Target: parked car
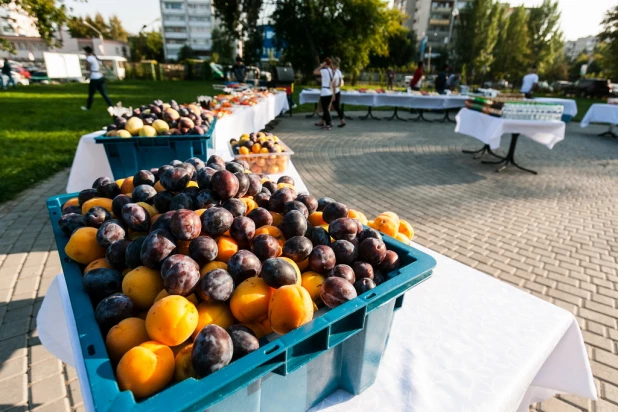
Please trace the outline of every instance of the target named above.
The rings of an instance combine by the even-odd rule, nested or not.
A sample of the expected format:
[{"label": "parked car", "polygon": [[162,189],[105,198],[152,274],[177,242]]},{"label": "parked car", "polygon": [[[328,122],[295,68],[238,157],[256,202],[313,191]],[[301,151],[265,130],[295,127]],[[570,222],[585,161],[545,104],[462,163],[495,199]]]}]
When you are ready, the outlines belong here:
[{"label": "parked car", "polygon": [[9,62],[11,65],[12,71],[15,72],[19,73],[23,78],[29,79],[31,76],[30,72],[25,68],[23,67],[21,63],[15,61],[9,60]]},{"label": "parked car", "polygon": [[493,81],[487,81],[483,83],[484,88],[504,89],[508,88],[510,84],[507,80],[503,79],[499,80]]},{"label": "parked car", "polygon": [[556,81],[552,83],[552,88],[553,86],[554,91],[558,92],[562,92],[567,88],[571,87],[573,84],[572,82],[564,81]]},{"label": "parked car", "polygon": [[577,81],[571,86],[563,89],[563,95],[574,95],[577,97],[582,97],[603,98],[612,95],[612,84],[610,80],[605,79],[582,79]]},{"label": "parked car", "polygon": [[50,80],[51,80],[48,76],[47,71],[43,70],[38,70],[40,71],[33,71],[30,80],[32,83],[36,83],[49,84]]},{"label": "parked car", "polygon": [[615,97],[618,96],[618,83],[612,83],[611,86],[611,95]]}]

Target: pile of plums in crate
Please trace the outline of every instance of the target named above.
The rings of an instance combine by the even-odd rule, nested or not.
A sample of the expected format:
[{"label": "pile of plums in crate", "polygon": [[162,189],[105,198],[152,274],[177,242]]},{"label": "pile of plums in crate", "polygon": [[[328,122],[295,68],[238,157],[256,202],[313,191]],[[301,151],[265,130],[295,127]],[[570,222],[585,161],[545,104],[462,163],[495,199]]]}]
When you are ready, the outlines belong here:
[{"label": "pile of plums in crate", "polygon": [[63,205],[59,226],[68,238],[65,253],[82,268],[84,289],[90,297],[120,388],[132,391],[136,398],[149,397],[174,381],[207,376],[259,348],[261,338],[271,333],[284,334],[310,322],[320,306],[334,308],[379,285],[400,265],[398,254],[386,248],[381,232],[408,243],[413,235],[411,226],[391,212],[382,213],[371,222],[363,214],[327,197],[317,199],[308,194],[297,194],[292,178],[285,176],[275,182],[262,175],[251,173],[247,164],[241,161],[227,162],[214,155],[205,163],[197,158],[172,162],[157,169],[139,171],[134,176],[116,181],[103,177]]}]

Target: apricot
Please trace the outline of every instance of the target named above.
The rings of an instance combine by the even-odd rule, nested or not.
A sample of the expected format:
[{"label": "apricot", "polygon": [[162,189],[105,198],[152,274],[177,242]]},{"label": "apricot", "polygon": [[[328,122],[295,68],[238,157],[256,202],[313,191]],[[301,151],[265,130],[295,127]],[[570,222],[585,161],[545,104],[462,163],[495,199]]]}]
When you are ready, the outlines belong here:
[{"label": "apricot", "polygon": [[198,323],[196,328],[192,335],[194,339],[201,330],[206,326],[210,324],[215,324],[225,329],[234,324],[235,320],[226,302],[202,302],[197,306],[198,316]]},{"label": "apricot", "polygon": [[205,275],[207,273],[213,270],[218,269],[222,269],[226,271],[228,271],[228,266],[226,263],[217,261],[212,261],[202,267],[200,271],[200,275],[201,277]]},{"label": "apricot", "polygon": [[[274,215],[273,217],[273,225],[266,225],[256,229],[255,233],[254,238],[261,234],[267,234],[276,238],[282,248],[285,243],[286,239],[281,230],[277,226],[274,220]],[[271,212],[270,211],[271,215],[275,212]]]},{"label": "apricot", "polygon": [[399,226],[399,222],[400,220],[398,216],[398,215],[393,212],[383,212],[377,217],[388,217],[395,222],[397,226]]},{"label": "apricot", "polygon": [[268,212],[273,216],[273,221],[272,225],[274,226],[278,226],[282,223],[283,219],[283,215],[282,215],[279,213],[271,211]]},{"label": "apricot", "polygon": [[322,284],[325,280],[324,276],[316,272],[308,271],[303,273],[301,277],[301,284],[303,288],[307,290],[313,301],[320,301],[320,288]]},{"label": "apricot", "polygon": [[312,226],[319,226],[327,224],[323,219],[322,213],[321,211],[318,211],[311,213],[308,218],[309,222]]},{"label": "apricot", "polygon": [[106,337],[105,343],[110,359],[115,363],[119,361],[125,353],[129,351],[130,349],[150,340],[150,339],[147,333],[144,320],[137,317],[132,317],[125,319],[110,329]]},{"label": "apricot", "polygon": [[399,228],[398,231],[405,236],[410,240],[412,240],[414,235],[414,231],[412,227],[408,222],[404,220],[400,220]]},{"label": "apricot", "polygon": [[152,341],[142,343],[138,346],[131,349],[123,356],[118,365],[116,372],[117,381],[121,390],[130,390],[137,399],[144,398],[149,396],[161,390],[173,379],[175,366],[174,356],[172,350],[168,347],[158,342]]},{"label": "apricot", "polygon": [[[162,289],[158,294],[155,299],[154,302],[156,302],[168,296],[170,296],[168,292],[164,289]],[[193,293],[185,297],[188,300],[196,306],[197,306],[199,302],[195,294]]]},{"label": "apricot", "polygon": [[395,238],[403,243],[408,245],[410,244],[410,240],[408,237],[401,233],[397,233],[395,236]]},{"label": "apricot", "polygon": [[186,186],[187,188],[192,187],[199,187],[196,181],[189,181]]},{"label": "apricot", "polygon": [[87,273],[91,270],[99,268],[113,268],[105,258],[101,258],[93,261],[85,268],[83,274]]},{"label": "apricot", "polygon": [[120,190],[122,194],[130,194],[133,192],[134,188],[133,181],[134,177],[132,176],[124,179],[124,180],[120,186]]},{"label": "apricot", "polygon": [[83,227],[74,231],[69,240],[65,248],[65,253],[73,260],[82,264],[87,265],[96,260],[105,257],[106,249],[100,246],[96,240],[97,230],[96,228],[88,227]]},{"label": "apricot", "polygon": [[201,215],[208,209],[197,209],[199,210],[195,210],[195,212],[197,215],[201,217]]},{"label": "apricot", "polygon": [[267,318],[270,299],[274,290],[267,285],[262,278],[252,277],[240,283],[234,291],[230,301],[230,308],[233,315],[239,322],[246,323],[261,321]]},{"label": "apricot", "polygon": [[389,236],[394,237],[397,235],[399,228],[399,224],[398,220],[396,221],[389,216],[383,215],[379,215],[374,221],[373,228]]},{"label": "apricot", "polygon": [[148,234],[148,232],[142,232],[132,231],[130,228],[128,231],[127,238],[132,241],[135,240],[140,237],[149,235]]},{"label": "apricot", "polygon": [[232,238],[227,236],[222,236],[217,239],[218,254],[216,260],[226,263],[239,249],[238,243]]},{"label": "apricot", "polygon": [[125,178],[121,178],[123,179],[117,179],[115,182],[118,186],[120,188],[124,182]]},{"label": "apricot", "polygon": [[251,198],[247,197],[240,198],[240,200],[245,204],[246,208],[246,210],[245,215],[246,215],[251,211],[257,208],[258,206],[256,202]]},{"label": "apricot", "polygon": [[137,202],[137,204],[141,206],[148,212],[149,216],[154,216],[159,214],[159,212],[154,206],[149,204],[145,202]]},{"label": "apricot", "polygon": [[175,356],[175,362],[174,379],[176,382],[180,382],[186,379],[191,378],[197,378],[197,374],[196,374],[192,364],[192,356],[193,344],[188,344],[181,349]]},{"label": "apricot", "polygon": [[157,181],[153,187],[157,192],[161,192],[166,190],[162,185],[160,181]]},{"label": "apricot", "polygon": [[177,253],[189,256],[189,247],[191,242],[190,240],[188,241],[178,240],[177,243]]},{"label": "apricot", "polygon": [[122,289],[123,293],[131,298],[138,309],[146,309],[152,306],[161,290],[165,287],[159,271],[143,266],[139,266],[126,274],[122,283]]},{"label": "apricot", "polygon": [[192,335],[198,323],[198,312],[195,305],[182,296],[176,295],[171,295],[160,300],[153,304],[148,313],[146,320],[146,328],[151,339],[155,340],[169,346],[175,346],[183,342]]},{"label": "apricot", "polygon": [[268,317],[261,322],[255,322],[243,323],[243,325],[251,329],[255,334],[258,339],[259,339],[273,332]]},{"label": "apricot", "polygon": [[79,200],[77,197],[69,199],[67,202],[66,201],[63,205],[62,208],[63,212],[67,208],[71,206],[79,206]]},{"label": "apricot", "polygon": [[113,200],[112,199],[95,197],[86,201],[82,205],[82,214],[84,214],[94,207],[97,206],[103,207],[105,209],[111,214],[113,214],[112,204]]},{"label": "apricot", "polygon": [[302,261],[297,263],[298,267],[301,272],[305,271],[308,267],[309,263],[309,259],[307,257],[306,259]]},{"label": "apricot", "polygon": [[302,287],[297,285],[286,285],[277,289],[273,294],[270,301],[268,315],[273,331],[281,335],[285,334],[309,322],[313,319],[314,305],[309,292]]},{"label": "apricot", "polygon": [[361,212],[353,209],[349,209],[348,213],[348,217],[358,219],[363,225],[367,225],[368,221],[366,215]]},{"label": "apricot", "polygon": [[192,343],[192,339],[188,339],[188,340],[178,345],[171,347],[173,353],[175,357],[180,351],[188,345]]}]

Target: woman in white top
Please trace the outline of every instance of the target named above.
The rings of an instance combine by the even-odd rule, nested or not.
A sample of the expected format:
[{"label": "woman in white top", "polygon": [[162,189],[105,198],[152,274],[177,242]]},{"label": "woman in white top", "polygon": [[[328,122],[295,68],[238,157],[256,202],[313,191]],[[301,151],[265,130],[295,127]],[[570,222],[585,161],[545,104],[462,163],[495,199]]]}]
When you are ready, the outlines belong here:
[{"label": "woman in white top", "polygon": [[332,67],[332,61],[330,57],[326,57],[321,65],[313,71],[313,74],[321,76],[321,83],[320,100],[323,112],[322,122],[316,124],[326,130],[332,130],[332,121],[330,113],[330,107],[334,97],[333,95],[332,82],[334,74]]},{"label": "woman in white top", "polygon": [[340,120],[338,127],[345,127],[346,123],[345,118],[341,104],[341,96],[340,89],[343,85],[343,77],[342,73],[339,68],[340,66],[340,59],[336,57],[333,60],[333,66],[334,72],[332,84],[332,87],[334,91],[334,95],[333,106],[337,113]]},{"label": "woman in white top", "polygon": [[88,94],[87,105],[82,107],[82,110],[89,110],[92,106],[95,92],[98,90],[108,105],[107,113],[113,114],[113,104],[106,92],[105,83],[105,79],[103,75],[100,71],[100,62],[94,53],[92,48],[87,45],[84,49],[86,56],[86,66],[90,73],[90,78]]}]

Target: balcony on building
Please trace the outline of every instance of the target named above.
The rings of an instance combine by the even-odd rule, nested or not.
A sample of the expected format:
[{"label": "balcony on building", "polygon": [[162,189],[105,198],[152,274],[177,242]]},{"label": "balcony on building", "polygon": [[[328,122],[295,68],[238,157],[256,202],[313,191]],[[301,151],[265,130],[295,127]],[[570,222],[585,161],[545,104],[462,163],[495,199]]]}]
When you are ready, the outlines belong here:
[{"label": "balcony on building", "polygon": [[450,20],[448,19],[444,19],[430,18],[429,21],[429,25],[432,26],[447,26],[450,24]]}]

